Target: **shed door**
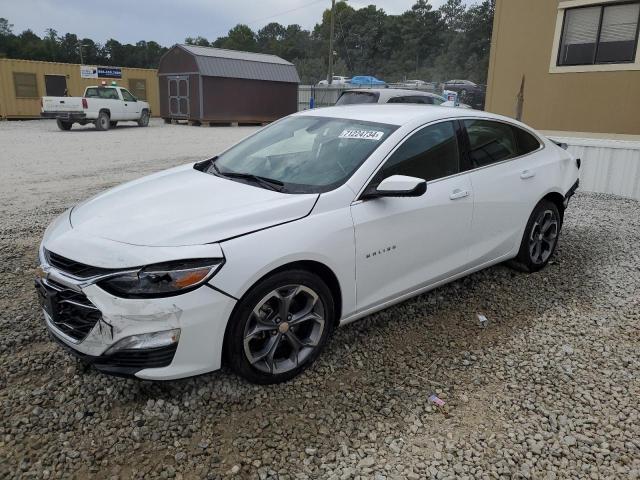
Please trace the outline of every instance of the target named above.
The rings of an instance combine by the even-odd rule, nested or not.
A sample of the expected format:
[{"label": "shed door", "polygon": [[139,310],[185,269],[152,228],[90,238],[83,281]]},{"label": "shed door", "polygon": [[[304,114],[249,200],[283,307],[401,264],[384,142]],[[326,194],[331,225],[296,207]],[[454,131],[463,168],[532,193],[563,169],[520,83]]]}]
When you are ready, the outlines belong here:
[{"label": "shed door", "polygon": [[45,80],[45,84],[46,96],[67,96],[67,90],[66,77],[62,75],[44,75]]},{"label": "shed door", "polygon": [[169,110],[171,117],[182,117],[187,118],[189,115],[189,76],[172,76],[168,78],[169,84]]}]

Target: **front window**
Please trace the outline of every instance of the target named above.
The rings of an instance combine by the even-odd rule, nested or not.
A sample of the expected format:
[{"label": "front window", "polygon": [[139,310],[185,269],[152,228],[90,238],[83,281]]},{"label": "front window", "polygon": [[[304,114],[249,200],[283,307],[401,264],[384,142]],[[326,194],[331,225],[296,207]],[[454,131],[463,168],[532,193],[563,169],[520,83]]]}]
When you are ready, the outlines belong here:
[{"label": "front window", "polygon": [[638,27],[640,15],[640,2],[636,2],[565,9],[564,21],[557,64],[561,66],[634,62],[638,39]]},{"label": "front window", "polygon": [[403,175],[415,177],[430,181],[449,176],[458,173],[460,168],[459,162],[460,156],[455,128],[453,122],[448,121],[424,127],[410,137],[394,152],[374,178],[373,184],[377,184],[386,178],[395,175]]},{"label": "front window", "polygon": [[344,183],[385,140],[398,127],[391,125],[355,120],[309,116],[297,116],[284,119],[262,130],[219,156],[208,169],[209,173],[258,186],[267,187],[266,183],[285,193],[313,193],[329,191]]},{"label": "front window", "polygon": [[342,105],[356,104],[371,103],[377,103],[379,97],[379,93],[375,92],[348,91],[347,91],[342,93],[335,105],[337,106]]},{"label": "front window", "polygon": [[126,101],[135,102],[136,100],[130,92],[129,92],[125,89],[121,89],[121,92],[124,100]]}]

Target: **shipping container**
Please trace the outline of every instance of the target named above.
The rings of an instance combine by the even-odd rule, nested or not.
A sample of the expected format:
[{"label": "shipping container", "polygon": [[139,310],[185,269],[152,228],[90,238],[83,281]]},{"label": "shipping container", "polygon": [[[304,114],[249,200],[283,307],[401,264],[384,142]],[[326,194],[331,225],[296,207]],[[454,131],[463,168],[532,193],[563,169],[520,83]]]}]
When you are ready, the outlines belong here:
[{"label": "shipping container", "polygon": [[[153,69],[81,66],[80,64],[71,64],[11,59],[0,59],[0,119],[27,119],[40,117],[40,100],[42,96],[82,96],[87,86],[98,85],[103,81],[110,84],[113,80],[119,85],[128,89],[135,96],[150,103],[152,115],[157,116],[160,110],[158,88],[157,70]],[[92,67],[95,75],[107,75],[99,78],[81,78],[81,68],[85,70],[85,76],[91,75]]]}]

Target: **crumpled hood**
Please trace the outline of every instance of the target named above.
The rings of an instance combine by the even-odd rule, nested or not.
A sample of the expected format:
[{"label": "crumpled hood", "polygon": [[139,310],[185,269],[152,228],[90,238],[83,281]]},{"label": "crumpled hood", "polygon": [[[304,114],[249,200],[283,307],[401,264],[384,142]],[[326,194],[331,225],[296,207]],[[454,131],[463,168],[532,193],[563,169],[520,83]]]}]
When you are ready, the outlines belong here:
[{"label": "crumpled hood", "polygon": [[71,212],[70,221],[73,229],[85,234],[128,244],[151,246],[174,246],[197,245],[219,241],[301,218],[309,214],[317,200],[318,194],[285,194],[204,173],[186,165],[161,172],[130,182],[106,191],[76,206]]}]

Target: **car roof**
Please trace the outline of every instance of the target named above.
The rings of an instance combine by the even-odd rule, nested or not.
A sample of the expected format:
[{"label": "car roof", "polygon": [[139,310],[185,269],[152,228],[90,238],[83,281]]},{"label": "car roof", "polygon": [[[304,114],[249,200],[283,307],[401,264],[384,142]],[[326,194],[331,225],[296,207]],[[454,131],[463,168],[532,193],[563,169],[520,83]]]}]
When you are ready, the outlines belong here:
[{"label": "car roof", "polygon": [[298,116],[313,116],[366,121],[400,126],[417,122],[426,123],[442,119],[462,117],[468,118],[472,117],[494,119],[509,122],[516,125],[521,124],[510,118],[482,111],[470,109],[461,109],[457,107],[447,107],[418,104],[354,104],[350,105],[327,107],[301,111],[293,115]]},{"label": "car roof", "polygon": [[383,88],[362,88],[360,89],[352,89],[346,90],[342,93],[354,92],[369,92],[378,93],[380,99],[387,99],[396,97],[401,96],[421,96],[436,97],[441,99],[445,99],[443,97],[435,93],[409,89]]}]

